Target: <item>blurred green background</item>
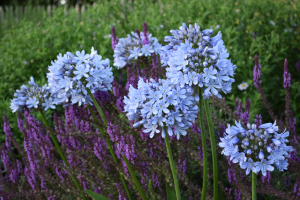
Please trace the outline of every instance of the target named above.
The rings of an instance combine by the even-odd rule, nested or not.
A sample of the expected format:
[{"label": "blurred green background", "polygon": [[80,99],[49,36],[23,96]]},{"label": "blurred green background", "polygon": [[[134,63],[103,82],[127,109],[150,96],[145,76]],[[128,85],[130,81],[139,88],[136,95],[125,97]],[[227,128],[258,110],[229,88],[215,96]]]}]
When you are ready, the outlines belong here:
[{"label": "blurred green background", "polygon": [[[261,66],[263,88],[267,98],[279,119],[285,108],[285,91],[283,87],[283,69],[284,59],[287,58],[289,63],[289,70],[292,76],[291,93],[291,106],[297,119],[300,119],[300,72],[296,68],[296,64],[300,57],[300,1],[266,0],[262,1],[252,0],[188,0],[181,1],[169,0],[123,0],[79,1],[62,0],[58,1],[50,0],[7,1],[0,5],[0,50],[1,54],[0,65],[0,115],[7,114],[16,139],[22,143],[22,137],[17,127],[16,120],[16,113],[12,113],[10,109],[10,102],[16,89],[19,89],[21,85],[26,84],[32,75],[41,86],[46,83],[47,68],[59,53],[72,52],[85,49],[88,53],[93,45],[104,58],[109,58],[112,65],[113,52],[111,45],[111,27],[115,25],[118,38],[124,37],[136,28],[142,30],[142,23],[147,22],[150,32],[164,45],[164,36],[170,35],[169,30],[179,28],[184,21],[186,24],[198,22],[202,30],[212,28],[215,36],[221,30],[225,46],[229,52],[232,63],[237,65],[235,80],[231,94],[224,95],[232,107],[237,97],[245,103],[246,99],[251,99],[251,122],[257,114],[262,114],[264,122],[272,122],[253,84],[254,55],[258,54]],[[0,145],[4,140],[3,121],[1,116],[0,121]],[[237,86],[243,82],[247,82],[249,86],[246,90],[240,91]],[[113,73],[118,74],[116,68]],[[299,132],[299,122],[297,128]]]}]

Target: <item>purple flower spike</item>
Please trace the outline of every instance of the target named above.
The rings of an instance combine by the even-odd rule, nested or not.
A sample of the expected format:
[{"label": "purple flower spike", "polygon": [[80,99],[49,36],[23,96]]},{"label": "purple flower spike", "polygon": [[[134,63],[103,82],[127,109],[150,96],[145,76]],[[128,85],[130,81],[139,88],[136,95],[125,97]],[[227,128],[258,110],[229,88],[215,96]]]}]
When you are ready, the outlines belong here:
[{"label": "purple flower spike", "polygon": [[114,50],[117,43],[118,43],[118,39],[116,35],[116,31],[114,25],[112,28],[112,40],[111,38],[112,46],[113,50]]},{"label": "purple flower spike", "polygon": [[287,59],[285,59],[284,66],[284,72],[283,76],[284,80],[283,87],[286,89],[290,88],[291,80],[291,75],[288,71],[288,63]]}]

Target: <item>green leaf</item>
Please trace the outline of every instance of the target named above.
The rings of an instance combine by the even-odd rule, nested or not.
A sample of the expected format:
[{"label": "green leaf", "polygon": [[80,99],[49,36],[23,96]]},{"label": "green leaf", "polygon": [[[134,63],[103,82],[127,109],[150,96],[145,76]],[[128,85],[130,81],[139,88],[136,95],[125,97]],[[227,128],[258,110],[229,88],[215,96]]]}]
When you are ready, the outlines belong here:
[{"label": "green leaf", "polygon": [[168,182],[166,182],[166,186],[167,196],[167,200],[172,200],[176,199],[176,195],[174,189],[171,187],[170,186]]},{"label": "green leaf", "polygon": [[[152,182],[152,181],[150,178],[148,184],[148,189],[149,191],[153,191]],[[155,199],[150,193],[150,196],[151,200],[155,200]]]},{"label": "green leaf", "polygon": [[89,190],[86,190],[87,194],[95,200],[109,200],[109,199],[99,194]]}]

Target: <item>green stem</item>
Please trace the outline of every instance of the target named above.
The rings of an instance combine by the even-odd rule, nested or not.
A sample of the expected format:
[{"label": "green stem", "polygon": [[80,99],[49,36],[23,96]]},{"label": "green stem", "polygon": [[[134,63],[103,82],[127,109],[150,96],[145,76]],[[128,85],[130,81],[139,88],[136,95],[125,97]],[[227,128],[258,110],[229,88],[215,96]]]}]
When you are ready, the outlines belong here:
[{"label": "green stem", "polygon": [[165,123],[162,124],[164,124],[165,136],[165,141],[170,165],[173,177],[175,186],[175,189],[177,200],[181,200],[181,198],[179,184],[176,171],[175,168],[175,166],[171,150],[168,134],[167,129]]},{"label": "green stem", "polygon": [[214,199],[217,200],[218,200],[218,176],[217,159],[216,146],[215,137],[214,133],[212,119],[209,104],[208,100],[205,100],[204,102],[206,114],[207,115],[207,119],[209,127],[210,136],[211,142],[212,158],[213,164],[213,181],[214,195]]},{"label": "green stem", "polygon": [[[49,132],[54,143],[64,163],[67,167],[69,170],[70,166],[68,162],[67,162],[66,158],[63,153],[56,138],[50,130]],[[77,179],[72,172],[68,170],[76,186],[80,192],[84,200],[87,200],[86,196],[85,196],[81,187]],[[42,109],[39,110],[45,124],[49,129],[49,125],[45,117],[44,113]]]},{"label": "green stem", "polygon": [[[104,131],[99,125],[98,128],[101,134],[105,140],[106,143],[109,149],[110,153],[112,156],[115,163],[117,164],[118,162],[117,158],[112,148],[110,141],[107,137],[107,136]],[[125,179],[123,175],[119,172],[119,174],[125,189],[128,197],[131,200],[132,200],[132,198],[128,187],[125,181]],[[95,114],[91,106],[88,103],[88,108],[93,116],[94,120],[98,121],[98,119]]]},{"label": "green stem", "polygon": [[203,114],[203,98],[202,96],[203,92],[200,87],[198,87],[199,101],[199,108],[200,110],[199,115],[201,134],[202,143],[203,153],[203,178],[202,195],[201,200],[205,200],[206,199],[207,183],[208,172],[207,155],[206,138],[204,127]]},{"label": "green stem", "polygon": [[147,198],[142,189],[140,184],[139,183],[138,179],[136,177],[135,173],[132,169],[129,162],[125,156],[122,156],[122,157],[126,164],[128,170],[130,174],[133,179],[136,186],[139,192],[142,197],[143,200],[147,200]]},{"label": "green stem", "polygon": [[103,120],[104,123],[107,128],[107,120],[98,103],[95,98],[91,92],[89,88],[86,88],[87,91],[92,100],[100,115]]},{"label": "green stem", "polygon": [[253,171],[252,173],[252,200],[257,200],[256,183],[257,181],[257,176]]}]

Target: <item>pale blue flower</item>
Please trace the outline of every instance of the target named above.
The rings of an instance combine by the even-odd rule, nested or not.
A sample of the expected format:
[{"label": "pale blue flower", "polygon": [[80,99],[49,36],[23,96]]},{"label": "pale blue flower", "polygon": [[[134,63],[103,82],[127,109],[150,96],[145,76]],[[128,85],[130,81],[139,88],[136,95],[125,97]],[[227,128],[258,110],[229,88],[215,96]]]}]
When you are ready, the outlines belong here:
[{"label": "pale blue flower", "polygon": [[129,55],[130,58],[134,58],[137,59],[138,57],[143,55],[144,54],[140,53],[140,48],[138,47],[134,47],[134,50],[130,50],[128,51],[132,54]]},{"label": "pale blue flower", "polygon": [[198,107],[195,105],[196,103],[195,97],[192,97],[193,91],[188,85],[182,88],[178,85],[172,84],[170,80],[164,80],[160,79],[157,83],[153,78],[145,82],[141,77],[138,83],[138,89],[136,89],[131,86],[129,89],[128,99],[126,96],[124,99],[125,104],[124,109],[130,121],[141,117],[142,123],[135,123],[134,126],[143,125],[147,132],[151,132],[150,137],[154,136],[158,129],[162,130],[162,137],[165,137],[164,126],[164,122],[166,125],[168,134],[171,135],[175,134],[179,140],[180,135],[187,135],[186,129],[192,126],[192,122],[194,122],[197,117]]},{"label": "pale blue flower", "polygon": [[65,77],[61,79],[60,78],[59,83],[60,87],[65,89],[66,93],[69,89],[72,89],[72,85],[73,83],[72,79],[68,77]]},{"label": "pale blue flower", "polygon": [[154,135],[154,133],[158,133],[161,132],[157,129],[157,125],[155,124],[144,124],[144,127],[147,128],[143,131],[146,133],[150,132],[150,137],[152,138]]},{"label": "pale blue flower", "polygon": [[52,66],[49,66],[50,73],[47,73],[49,88],[53,97],[53,102],[58,105],[59,104],[63,104],[69,102],[63,106],[69,106],[71,101],[72,104],[78,103],[78,105],[87,104],[92,104],[91,97],[88,95],[87,90],[88,89],[93,93],[100,91],[104,91],[111,90],[113,78],[112,69],[109,65],[109,59],[102,60],[102,56],[98,55],[96,50],[92,46],[91,54],[85,54],[84,50],[81,52],[77,51],[76,53],[77,57],[69,52],[62,56],[61,54],[57,57],[58,59],[52,62]]},{"label": "pale blue flower", "polygon": [[[227,59],[229,55],[224,45],[221,32],[219,32],[216,36],[211,37],[213,30],[209,29],[200,31],[200,26],[196,23],[188,27],[183,23],[179,30],[172,30],[170,31],[173,36],[166,36],[164,41],[170,43],[162,48],[160,54],[162,66],[166,68],[167,73],[166,76],[172,80],[175,84],[179,83],[182,88],[185,84],[198,86],[205,89],[203,95],[204,99],[209,99],[210,96],[215,96],[221,98],[219,91],[223,91],[225,94],[231,92],[231,85],[234,80],[233,78],[236,67]],[[212,82],[214,82],[214,86],[210,86]],[[210,89],[206,90],[209,85]]]},{"label": "pale blue flower", "polygon": [[87,66],[83,65],[78,65],[75,67],[77,71],[72,72],[77,75],[74,77],[78,80],[80,80],[84,75],[86,78],[90,76],[87,74],[89,72],[89,68]]},{"label": "pale blue flower", "polygon": [[52,99],[53,98],[48,98],[50,99],[45,99],[45,103],[42,103],[42,104],[45,108],[44,107],[44,111],[48,110],[50,108],[55,109],[56,108]]},{"label": "pale blue flower", "polygon": [[27,104],[28,108],[33,108],[31,107],[38,108],[38,104],[39,102],[36,97],[35,95],[32,99],[32,97],[28,97],[30,98],[26,101],[26,106]]},{"label": "pale blue flower", "polygon": [[120,38],[118,41],[117,45],[115,46],[114,53],[113,58],[114,56],[114,61],[113,65],[118,68],[122,68],[128,63],[133,63],[134,61],[133,59],[137,60],[138,58],[143,56],[146,57],[151,56],[152,53],[159,54],[161,51],[161,46],[158,42],[158,39],[154,37],[153,38],[151,34],[147,33],[146,33],[148,40],[151,43],[147,44],[143,44],[143,40],[145,39],[144,33],[139,35],[132,31],[130,36],[128,33],[127,38]]},{"label": "pale blue flower", "polygon": [[203,72],[204,72],[202,75],[204,79],[204,80],[207,84],[211,79],[216,79],[217,70],[215,69],[211,66],[208,68],[204,68]]},{"label": "pale blue flower", "polygon": [[266,176],[266,172],[269,171],[273,171],[274,169],[274,167],[270,164],[272,164],[274,163],[270,161],[266,161],[264,158],[261,162],[257,162],[255,163],[256,167],[256,172],[257,174],[260,170],[262,172],[263,176]]},{"label": "pale blue flower", "polygon": [[141,50],[143,55],[147,57],[147,56],[151,56],[151,53],[154,53],[154,51],[151,46],[152,45],[147,44],[143,45],[143,46]]},{"label": "pale blue flower", "polygon": [[31,87],[25,86],[27,85],[22,85],[20,90],[16,90],[16,92],[14,95],[15,98],[11,100],[11,104],[10,108],[11,108],[13,112],[19,111],[23,111],[23,109],[26,105],[29,108],[42,109],[40,108],[45,107],[44,103],[49,101],[49,104],[55,104],[52,100],[52,96],[50,88],[46,85],[42,87],[38,86],[34,81],[35,80],[32,76],[28,82]]},{"label": "pale blue flower", "polygon": [[250,158],[249,157],[248,162],[244,162],[239,166],[243,169],[246,169],[246,175],[248,175],[252,170],[254,173],[258,173],[256,171],[255,163],[252,162],[254,161]]},{"label": "pale blue flower", "polygon": [[89,60],[90,55],[89,54],[85,54],[85,52],[83,49],[80,53],[80,51],[76,51],[76,53],[77,57],[74,57],[74,60],[78,62],[77,64],[85,63],[89,63],[88,58]]},{"label": "pale blue flower", "polygon": [[283,170],[287,170],[288,163],[287,160],[279,160],[279,161],[275,163],[275,165],[278,169],[278,170],[283,172]]},{"label": "pale blue flower", "polygon": [[[221,142],[220,141],[219,146],[223,148],[222,153],[226,156],[230,156],[230,160],[231,160],[235,163],[239,162],[241,168],[246,169],[246,174],[249,174],[251,170],[256,173],[260,172],[265,176],[267,171],[274,171],[273,163],[281,172],[288,167],[287,159],[290,155],[289,153],[293,151],[292,147],[285,144],[289,141],[285,138],[287,138],[289,134],[285,131],[281,134],[276,133],[277,129],[276,123],[273,124],[271,123],[264,124],[258,127],[254,124],[247,124],[247,129],[244,129],[240,123],[240,122],[235,121],[236,126],[232,126],[228,125],[228,129],[227,127],[223,138],[220,138]],[[247,153],[247,157],[245,157],[245,153]],[[277,137],[278,139],[273,138]],[[280,141],[278,140],[280,137]]]}]

